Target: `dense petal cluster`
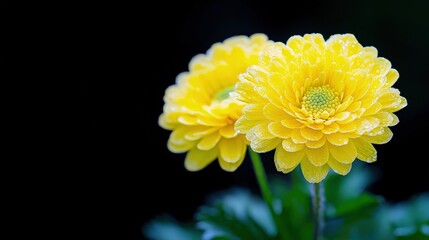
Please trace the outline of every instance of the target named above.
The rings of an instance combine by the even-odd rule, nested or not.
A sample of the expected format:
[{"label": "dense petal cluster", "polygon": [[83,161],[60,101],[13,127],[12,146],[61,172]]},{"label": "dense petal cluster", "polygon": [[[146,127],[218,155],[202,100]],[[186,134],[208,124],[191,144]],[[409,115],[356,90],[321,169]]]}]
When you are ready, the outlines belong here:
[{"label": "dense petal cluster", "polygon": [[391,86],[397,81],[399,75],[388,60],[377,56],[377,50],[373,47],[363,47],[352,34],[334,35],[325,41],[321,34],[307,34],[302,37],[298,36],[291,37],[286,43],[273,43],[264,50],[258,63],[248,68],[247,72],[240,76],[240,82],[236,84],[235,97],[246,104],[243,109],[243,114],[235,125],[237,132],[246,134],[246,138],[250,141],[252,149],[258,152],[265,152],[275,149],[274,161],[278,170],[288,174],[300,164],[304,177],[310,182],[320,182],[325,178],[330,168],[339,174],[345,175],[350,171],[353,161],[357,158],[366,162],[374,162],[376,158],[376,150],[373,145],[386,143],[393,137],[389,127],[397,124],[399,120],[394,113],[407,105],[406,99],[400,96],[399,91]]},{"label": "dense petal cluster", "polygon": [[237,169],[244,159],[248,142],[242,134],[238,134],[234,128],[235,121],[240,117],[244,103],[230,96],[238,79],[239,74],[244,73],[248,67],[256,63],[262,48],[269,42],[264,34],[255,34],[250,37],[238,36],[230,38],[221,43],[214,44],[206,53],[195,56],[189,64],[189,72],[179,74],[176,80],[176,84],[171,86],[166,90],[164,98],[165,103],[163,112],[159,118],[159,125],[166,129],[172,130],[168,142],[168,147],[170,151],[177,153],[187,152],[184,166],[191,171],[200,170],[218,158],[221,168],[227,171],[233,171]]}]

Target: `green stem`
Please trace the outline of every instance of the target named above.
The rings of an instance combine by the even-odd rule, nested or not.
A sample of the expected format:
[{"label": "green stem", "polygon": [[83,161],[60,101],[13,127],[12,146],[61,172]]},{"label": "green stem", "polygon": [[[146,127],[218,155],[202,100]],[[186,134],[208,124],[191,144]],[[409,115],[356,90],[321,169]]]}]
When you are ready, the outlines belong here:
[{"label": "green stem", "polygon": [[313,185],[312,198],[313,209],[314,223],[313,240],[321,240],[323,235],[324,219],[324,206],[325,202],[324,195],[324,191],[323,184],[321,183],[315,183],[311,185]]},{"label": "green stem", "polygon": [[249,148],[248,150],[249,150],[250,157],[252,161],[254,169],[260,189],[262,193],[262,196],[269,206],[272,206],[273,198],[272,194],[270,190],[265,172],[259,154],[255,152]]},{"label": "green stem", "polygon": [[267,204],[271,214],[272,215],[276,225],[280,239],[286,239],[286,235],[284,231],[284,228],[280,227],[282,226],[280,217],[275,212],[273,206],[273,195],[269,187],[269,186],[263,165],[262,164],[259,154],[255,152],[249,147],[248,149],[250,157],[252,161],[253,166],[259,186],[262,193],[263,198],[266,203]]}]

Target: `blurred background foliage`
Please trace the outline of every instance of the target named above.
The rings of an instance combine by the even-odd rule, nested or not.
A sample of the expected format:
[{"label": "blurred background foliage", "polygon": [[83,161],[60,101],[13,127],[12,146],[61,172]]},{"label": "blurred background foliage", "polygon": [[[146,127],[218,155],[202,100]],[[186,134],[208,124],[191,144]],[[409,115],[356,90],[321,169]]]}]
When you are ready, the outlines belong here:
[{"label": "blurred background foliage", "polygon": [[[429,239],[429,192],[419,194],[408,200],[396,203],[386,202],[384,198],[367,192],[368,187],[373,183],[376,174],[359,162],[354,164],[353,170],[348,176],[344,177],[331,173],[323,183],[325,187],[326,198],[324,239],[339,240],[349,239],[354,240],[422,240]],[[185,223],[176,221],[173,217],[167,215],[151,221],[143,229],[143,234],[152,240],[190,240],[194,239],[213,240],[280,240],[273,218],[266,204],[259,196],[244,188],[236,188],[212,195],[208,203],[199,207],[193,221]],[[285,230],[287,239],[311,240],[313,232],[310,186],[303,178],[299,171],[293,171],[291,181],[277,178],[271,180],[275,195],[274,207],[281,220],[281,225]]]}]

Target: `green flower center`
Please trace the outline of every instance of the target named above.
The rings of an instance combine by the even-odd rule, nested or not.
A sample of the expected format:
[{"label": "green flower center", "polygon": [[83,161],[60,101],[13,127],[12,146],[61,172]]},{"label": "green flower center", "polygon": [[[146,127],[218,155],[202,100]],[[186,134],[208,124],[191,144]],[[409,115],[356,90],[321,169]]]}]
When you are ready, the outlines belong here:
[{"label": "green flower center", "polygon": [[322,113],[325,112],[329,113],[337,107],[340,103],[339,98],[339,94],[335,91],[328,85],[323,85],[325,86],[321,86],[309,88],[302,98],[302,107],[314,118],[319,118]]},{"label": "green flower center", "polygon": [[214,100],[221,101],[226,99],[229,98],[229,94],[234,91],[234,86],[230,86],[228,87],[227,87],[217,92],[214,97]]}]

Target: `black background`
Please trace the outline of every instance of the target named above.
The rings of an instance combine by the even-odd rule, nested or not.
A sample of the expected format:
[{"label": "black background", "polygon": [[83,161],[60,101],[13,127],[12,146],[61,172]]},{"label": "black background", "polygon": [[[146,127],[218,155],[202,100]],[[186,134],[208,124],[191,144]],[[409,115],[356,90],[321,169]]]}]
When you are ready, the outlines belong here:
[{"label": "black background", "polygon": [[[267,34],[272,40],[285,42],[290,36],[316,32],[324,34],[325,39],[336,33],[353,33],[363,46],[375,46],[381,56],[390,60],[401,76],[395,85],[408,100],[408,106],[399,112],[400,123],[392,129],[395,137],[387,144],[377,147],[379,160],[371,165],[380,173],[380,179],[371,187],[372,192],[384,196],[387,201],[395,202],[408,199],[416,194],[429,190],[428,118],[429,62],[429,5],[427,1],[375,1],[371,0],[326,2],[290,1],[220,1],[171,2],[108,2],[76,4],[65,3],[43,6],[41,12],[33,12],[33,6],[25,6],[25,10],[32,14],[19,30],[24,35],[21,39],[22,46],[19,57],[28,75],[52,81],[51,87],[55,96],[51,101],[62,103],[51,110],[62,112],[47,122],[55,125],[59,139],[66,138],[57,157],[56,179],[64,180],[64,186],[73,191],[63,196],[74,203],[61,206],[77,212],[80,219],[68,231],[74,231],[75,227],[92,231],[95,239],[111,235],[120,236],[116,239],[143,239],[140,227],[155,216],[166,214],[183,221],[191,219],[197,207],[205,202],[208,194],[235,186],[247,187],[258,193],[250,162],[246,161],[235,173],[222,172],[216,163],[197,173],[187,172],[183,166],[184,154],[171,154],[166,147],[169,132],[160,128],[156,122],[162,111],[164,90],[174,83],[176,75],[187,70],[188,63],[194,55],[205,52],[214,43],[235,35],[248,35],[259,32]],[[263,156],[267,172],[277,176],[271,154]]]}]

